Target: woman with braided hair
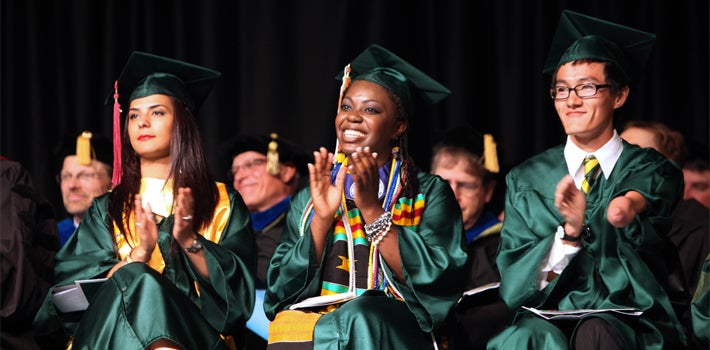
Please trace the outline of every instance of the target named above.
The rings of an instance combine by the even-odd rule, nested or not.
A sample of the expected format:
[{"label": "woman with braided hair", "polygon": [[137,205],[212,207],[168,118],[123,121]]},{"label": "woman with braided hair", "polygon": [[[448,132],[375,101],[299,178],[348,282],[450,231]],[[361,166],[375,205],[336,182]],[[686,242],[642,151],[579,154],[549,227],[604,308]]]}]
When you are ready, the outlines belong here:
[{"label": "woman with braided hair", "polygon": [[[269,328],[269,349],[429,349],[435,346],[431,333],[440,325],[464,288],[463,279],[456,277],[463,273],[468,259],[464,246],[461,212],[450,188],[441,178],[419,171],[407,153],[406,133],[415,98],[431,103],[437,103],[451,92],[445,87],[386,49],[373,45],[356,58],[345,70],[339,108],[335,120],[337,142],[335,155],[322,147],[314,153],[315,163],[309,164],[310,186],[294,196],[281,242],[272,258],[268,274],[269,284],[264,303],[267,315],[275,318]],[[350,84],[350,69],[355,77]]]}]

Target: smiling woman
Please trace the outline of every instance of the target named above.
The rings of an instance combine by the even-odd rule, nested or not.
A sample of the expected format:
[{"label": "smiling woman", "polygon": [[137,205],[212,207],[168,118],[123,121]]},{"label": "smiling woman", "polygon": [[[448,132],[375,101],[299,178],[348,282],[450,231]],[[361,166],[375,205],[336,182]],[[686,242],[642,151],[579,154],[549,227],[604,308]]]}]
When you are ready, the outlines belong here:
[{"label": "smiling woman", "polygon": [[[56,287],[87,279],[107,278],[79,320],[63,313],[54,306],[51,290],[34,322],[40,331],[52,331],[60,327],[73,336],[73,349],[144,349],[148,348],[225,349],[240,342],[243,327],[252,310],[254,299],[253,276],[253,237],[247,208],[234,190],[211,179],[194,115],[220,73],[183,62],[143,53],[134,53],[129,59],[116,85],[132,93],[129,98],[115,94],[116,112],[120,112],[120,105],[127,106],[127,114],[122,132],[117,129],[114,134],[114,184],[114,190],[94,201],[75,233],[56,259]],[[116,113],[114,126],[120,126]]]},{"label": "smiling woman", "polygon": [[[341,100],[335,120],[337,147],[334,154],[322,148],[314,153],[315,163],[309,164],[310,186],[295,196],[288,213],[282,239],[273,256],[268,273],[269,284],[264,303],[266,314],[274,320],[269,327],[269,349],[429,349],[433,347],[431,332],[440,325],[464,288],[462,275],[468,256],[464,251],[461,212],[448,184],[438,177],[418,171],[407,151],[406,133],[415,98],[426,103],[437,103],[449,94],[449,90],[416,68],[384,48],[373,45],[352,61],[344,76]],[[349,68],[356,75],[350,85]]]}]

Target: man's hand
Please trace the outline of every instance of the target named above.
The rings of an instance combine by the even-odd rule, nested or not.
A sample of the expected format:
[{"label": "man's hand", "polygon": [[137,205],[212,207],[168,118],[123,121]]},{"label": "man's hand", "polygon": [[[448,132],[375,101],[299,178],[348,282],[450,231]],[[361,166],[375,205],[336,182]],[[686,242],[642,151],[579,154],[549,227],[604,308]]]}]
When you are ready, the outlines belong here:
[{"label": "man's hand", "polygon": [[567,235],[574,237],[578,237],[581,233],[584,222],[584,216],[586,209],[586,197],[583,192],[576,188],[574,181],[570,175],[567,175],[561,179],[556,188],[554,204],[560,213],[565,219],[565,231]]}]

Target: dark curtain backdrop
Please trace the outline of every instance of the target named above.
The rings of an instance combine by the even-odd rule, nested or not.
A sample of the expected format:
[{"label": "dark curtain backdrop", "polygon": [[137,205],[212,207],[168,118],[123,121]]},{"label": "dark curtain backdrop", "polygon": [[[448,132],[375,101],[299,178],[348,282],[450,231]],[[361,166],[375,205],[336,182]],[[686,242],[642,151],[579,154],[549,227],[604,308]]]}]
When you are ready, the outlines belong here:
[{"label": "dark curtain backdrop", "polygon": [[549,78],[540,72],[562,9],[570,9],[657,34],[657,41],[643,80],[633,88],[629,101],[617,114],[617,124],[630,119],[660,120],[681,131],[691,142],[708,144],[708,1],[642,1],[594,0],[587,1],[427,0],[414,1],[350,0],[297,1],[281,0],[226,1],[90,0],[4,0],[0,3],[1,21],[1,155],[21,162],[32,172],[39,189],[62,209],[59,188],[53,177],[59,171],[51,152],[64,135],[74,135],[85,129],[109,136],[111,132],[111,107],[103,104],[131,50],[140,50],[188,61],[221,71],[224,75],[202,108],[199,122],[215,177],[224,181],[229,161],[220,151],[221,142],[241,131],[277,132],[311,150],[319,146],[334,147],[333,119],[336,109],[339,83],[333,79],[344,65],[372,42],[384,45],[454,90],[452,95],[435,108],[425,108],[413,118],[410,133],[410,148],[419,166],[428,170],[430,140],[434,131],[467,123],[496,137],[505,171],[534,154],[562,142],[565,137],[548,95]]}]

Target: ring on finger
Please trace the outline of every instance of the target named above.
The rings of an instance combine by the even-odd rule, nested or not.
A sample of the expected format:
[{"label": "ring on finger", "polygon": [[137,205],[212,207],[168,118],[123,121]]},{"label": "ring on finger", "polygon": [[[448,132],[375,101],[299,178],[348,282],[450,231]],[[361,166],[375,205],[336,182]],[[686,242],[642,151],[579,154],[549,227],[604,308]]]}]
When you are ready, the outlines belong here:
[{"label": "ring on finger", "polygon": [[193,216],[191,215],[185,215],[187,216],[182,216],[182,220],[188,221],[192,220]]}]

